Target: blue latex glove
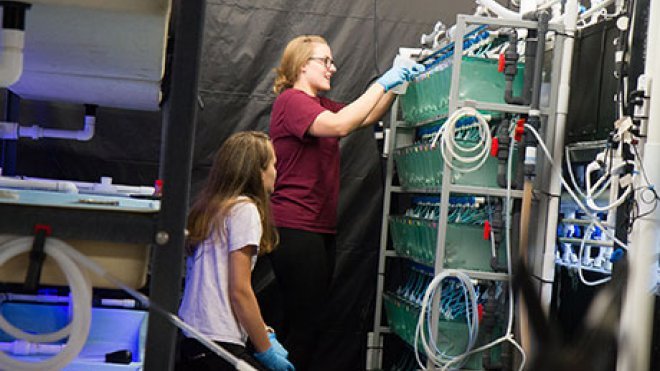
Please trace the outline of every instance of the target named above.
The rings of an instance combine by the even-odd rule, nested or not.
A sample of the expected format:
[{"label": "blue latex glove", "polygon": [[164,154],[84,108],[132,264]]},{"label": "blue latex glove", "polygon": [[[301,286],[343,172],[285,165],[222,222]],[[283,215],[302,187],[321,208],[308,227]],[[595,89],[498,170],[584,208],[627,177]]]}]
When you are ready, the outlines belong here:
[{"label": "blue latex glove", "polygon": [[414,77],[412,76],[417,75],[425,71],[426,70],[426,66],[422,64],[418,63],[415,64],[415,65],[409,68],[410,72],[411,72],[409,77]]},{"label": "blue latex glove", "polygon": [[402,67],[393,67],[387,71],[380,77],[375,82],[382,85],[385,91],[386,92],[399,85],[406,81],[409,81],[411,73],[409,69]]},{"label": "blue latex glove", "polygon": [[277,339],[275,333],[273,332],[269,332],[268,335],[271,345],[275,352],[285,358],[287,358],[289,353],[281,344]]},{"label": "blue latex glove", "polygon": [[277,353],[272,345],[268,350],[258,353],[254,353],[255,358],[263,365],[269,369],[273,371],[295,371],[294,367],[286,358],[281,355]]}]

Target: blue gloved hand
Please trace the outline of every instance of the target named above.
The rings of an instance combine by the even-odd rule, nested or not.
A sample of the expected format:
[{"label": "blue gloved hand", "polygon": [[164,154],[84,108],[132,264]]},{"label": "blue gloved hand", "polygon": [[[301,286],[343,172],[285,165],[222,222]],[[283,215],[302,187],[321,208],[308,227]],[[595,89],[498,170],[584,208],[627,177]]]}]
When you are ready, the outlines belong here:
[{"label": "blue gloved hand", "polygon": [[426,66],[422,64],[418,63],[417,63],[411,67],[409,67],[410,72],[411,72],[409,77],[414,77],[412,76],[417,75],[425,71],[426,70]]},{"label": "blue gloved hand", "polygon": [[258,353],[254,353],[255,358],[263,365],[269,369],[273,371],[295,371],[294,366],[284,357],[275,351],[274,347],[272,345],[268,350]]},{"label": "blue gloved hand", "polygon": [[376,83],[381,84],[386,92],[399,85],[406,81],[409,81],[410,75],[411,73],[409,69],[402,67],[393,67],[376,80]]},{"label": "blue gloved hand", "polygon": [[287,358],[289,353],[281,344],[277,339],[275,333],[273,332],[269,332],[268,335],[271,345],[275,352],[285,358]]}]

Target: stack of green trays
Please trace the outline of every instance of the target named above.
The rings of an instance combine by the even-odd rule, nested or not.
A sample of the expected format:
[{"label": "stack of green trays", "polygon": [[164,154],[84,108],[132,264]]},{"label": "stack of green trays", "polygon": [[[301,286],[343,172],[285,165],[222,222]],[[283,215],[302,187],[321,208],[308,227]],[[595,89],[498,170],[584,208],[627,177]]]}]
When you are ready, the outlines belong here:
[{"label": "stack of green trays", "polygon": [[[447,115],[448,111],[452,69],[450,64],[449,67],[426,74],[410,83],[405,94],[401,99],[404,120],[410,123],[416,123],[428,120],[441,115]],[[494,59],[471,57],[463,57],[461,68],[459,99],[464,100],[468,99],[483,102],[504,104],[505,78],[503,74],[498,71],[498,61]],[[519,63],[519,69],[513,84],[514,94],[519,95],[522,90],[523,82],[524,66]]]},{"label": "stack of green trays", "polygon": [[420,144],[398,149],[394,152],[394,159],[401,184],[405,187],[418,188],[436,188],[440,186],[442,181],[442,177],[443,163],[439,147],[431,148],[430,144]]},{"label": "stack of green trays", "polygon": [[[393,332],[411,346],[413,346],[415,337],[415,330],[419,317],[421,307],[415,303],[390,293],[383,293],[383,299],[384,303],[389,325]],[[438,326],[439,330],[438,335],[437,344],[439,348],[449,355],[457,355],[464,352],[468,341],[468,330],[466,322],[440,320]],[[462,369],[475,370],[482,370],[482,353],[477,353],[469,357]]]},{"label": "stack of green trays", "polygon": [[[447,226],[446,235],[444,263],[443,267],[479,271],[494,272],[490,264],[492,253],[491,241],[483,239],[483,226],[470,225],[449,223]],[[505,263],[506,259],[505,245],[503,242],[499,247],[497,254],[500,265]]]},{"label": "stack of green trays", "polygon": [[[433,148],[428,144],[418,144],[413,146],[403,147],[394,151],[394,160],[401,185],[405,187],[414,188],[437,188],[441,186],[443,173],[444,163],[440,150],[439,144]],[[451,180],[452,184],[483,187],[498,188],[499,186],[497,182],[498,162],[497,157],[489,156],[480,168],[473,172],[465,173],[453,170]],[[513,163],[513,173],[515,174],[517,161]],[[514,150],[514,159],[517,158],[517,146]],[[457,141],[466,146],[467,142]]]},{"label": "stack of green trays", "polygon": [[411,258],[428,266],[432,266],[435,259],[435,249],[437,238],[437,230],[438,226],[437,221],[419,218],[404,216],[390,216],[389,220],[393,243],[393,247],[399,255]]},{"label": "stack of green trays", "polygon": [[[493,272],[490,264],[492,253],[491,241],[483,239],[483,227],[473,225],[448,223],[446,233],[444,268],[451,268]],[[406,216],[389,216],[389,224],[394,248],[398,255],[410,258],[429,267],[434,265],[437,240],[438,221],[430,220]],[[499,264],[505,264],[505,251],[504,244],[500,244],[498,251]]]},{"label": "stack of green trays", "polygon": [[406,94],[401,97],[401,103],[404,121],[411,123],[415,123],[428,120],[438,116],[447,114],[449,91],[451,80],[451,67],[446,69],[428,74],[423,77],[411,82],[406,90]]},{"label": "stack of green trays", "polygon": [[414,343],[414,335],[420,311],[420,306],[414,303],[390,293],[384,293],[383,297],[389,325],[391,330],[407,343],[412,346]]}]

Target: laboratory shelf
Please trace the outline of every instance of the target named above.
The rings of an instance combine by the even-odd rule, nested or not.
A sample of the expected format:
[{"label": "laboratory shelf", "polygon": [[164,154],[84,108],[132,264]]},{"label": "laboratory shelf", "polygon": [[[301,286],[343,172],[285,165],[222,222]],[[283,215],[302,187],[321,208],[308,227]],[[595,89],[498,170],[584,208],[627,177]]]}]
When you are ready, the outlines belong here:
[{"label": "laboratory shelf", "polygon": [[[368,370],[382,369],[382,334],[393,332],[412,346],[414,341],[414,328],[419,318],[419,304],[387,291],[385,284],[416,274],[422,268],[430,277],[440,274],[447,269],[458,270],[474,280],[499,285],[506,284],[510,279],[510,273],[500,271],[506,268],[508,259],[517,261],[517,256],[507,257],[506,242],[499,233],[503,231],[499,215],[503,199],[523,200],[523,190],[508,190],[499,186],[497,179],[500,163],[496,157],[488,157],[482,167],[471,173],[461,173],[451,168],[444,160],[438,147],[431,148],[428,138],[434,128],[429,125],[441,125],[451,113],[463,107],[471,107],[492,117],[513,119],[521,114],[529,114],[530,106],[506,104],[504,97],[505,78],[497,72],[496,61],[463,55],[463,42],[453,45],[452,62],[436,69],[410,83],[405,94],[397,98],[391,112],[385,187],[373,336],[369,338]],[[490,196],[491,207],[497,210],[497,217],[487,219],[493,225],[496,244],[484,238],[486,221],[456,220],[457,214],[450,214],[451,199],[457,195]],[[553,128],[555,123],[561,60],[564,39],[562,26],[553,24],[548,28],[558,32],[552,53],[549,99],[538,110],[543,117],[544,128]],[[518,20],[506,20],[458,15],[454,37],[460,41],[467,34],[468,26],[478,24],[536,29],[537,22]],[[437,340],[442,343],[440,350],[465,349],[464,323],[440,320]],[[543,212],[549,208],[549,197],[538,197],[533,200],[536,213],[534,223],[529,225],[530,240],[541,240],[545,238],[547,221]],[[438,210],[433,212],[423,209],[403,212],[408,203],[415,203],[416,196],[427,197],[436,197]],[[469,127],[462,133],[457,132],[455,139],[467,143],[478,142]],[[536,184],[543,184],[551,175],[544,162],[538,168]],[[439,299],[431,303],[431,318],[442,319]],[[476,358],[460,369],[483,369],[480,353]],[[553,130],[545,130],[543,139],[552,149],[555,139]],[[514,89],[522,90],[522,82],[515,78]],[[497,256],[496,267],[491,266],[492,256]],[[520,236],[512,235],[510,240],[515,243]],[[386,317],[389,326],[383,326]]]},{"label": "laboratory shelf", "polygon": [[[415,337],[415,330],[422,307],[418,304],[393,293],[383,293],[383,299],[388,320],[392,331],[409,345],[413,348]],[[448,356],[455,356],[463,353],[468,341],[468,331],[467,324],[463,321],[440,320],[437,325],[438,333],[437,346],[445,351]],[[478,353],[469,357],[466,363],[462,366],[461,370],[482,370],[482,353]]]},{"label": "laboratory shelf", "polygon": [[398,121],[394,124],[398,127],[396,128],[411,129],[416,128],[424,126],[431,124],[440,123],[438,122],[443,121],[449,116],[446,114],[441,114],[435,116],[428,119],[413,123],[409,123],[406,121]]},{"label": "laboratory shelf", "polygon": [[[585,245],[595,246],[612,247],[615,245],[612,241],[598,240],[586,239],[584,242]],[[580,238],[559,237],[558,240],[561,243],[576,245],[580,245],[584,241]]]},{"label": "laboratory shelf", "polygon": [[153,243],[156,230],[157,213],[140,213],[124,211],[108,211],[102,212],[92,209],[70,209],[58,207],[45,207],[33,205],[29,206],[14,204],[0,203],[0,234],[33,235],[35,226],[40,225],[50,226],[52,237],[64,239],[98,240],[102,241],[128,243]]},{"label": "laboratory shelf", "polygon": [[50,236],[65,239],[77,239],[129,243],[152,243],[154,239],[156,218],[160,209],[160,200],[139,199],[122,196],[97,195],[34,190],[0,188],[0,216],[3,221],[0,225],[0,233],[27,235],[33,235],[35,225],[50,226]]},{"label": "laboratory shelf", "polygon": [[[495,188],[491,188],[474,186],[462,185],[450,185],[450,193],[469,194],[484,195],[489,196],[506,197],[507,193],[507,189]],[[508,192],[512,198],[523,198],[523,190],[512,190]]]},{"label": "laboratory shelf", "polygon": [[[492,253],[491,241],[483,239],[484,226],[452,223],[446,223],[446,240],[443,265],[447,268],[454,269],[465,269],[479,271],[492,272],[493,269],[490,264]],[[429,220],[405,216],[390,216],[389,223],[394,248],[400,256],[407,257],[417,262],[432,268],[436,259],[437,233],[439,222],[435,220]],[[504,245],[500,244],[497,250],[498,263],[501,267],[505,262]]]},{"label": "laboratory shelf", "polygon": [[[576,225],[587,226],[592,224],[592,221],[587,219],[580,219],[564,218],[559,221],[563,224],[571,224]],[[608,225],[605,221],[601,221],[601,223],[605,226],[609,228],[613,228],[613,226],[609,224]]]},{"label": "laboratory shelf", "polygon": [[[581,270],[585,271],[602,274],[605,275],[611,275],[611,270],[591,266],[587,266],[583,265]],[[568,263],[562,260],[557,260],[554,262],[558,265],[563,266],[576,271],[580,268],[579,267],[577,263]]]},{"label": "laboratory shelf", "polygon": [[480,271],[476,271],[467,269],[463,269],[462,272],[466,274],[470,277],[477,280],[496,281],[509,281],[511,276],[507,273],[490,272]]},{"label": "laboratory shelf", "polygon": [[[458,105],[463,107],[468,106],[472,107],[480,111],[493,111],[509,113],[520,114],[525,114],[529,113],[530,109],[528,106],[523,106],[506,104],[485,102],[477,102],[470,100],[459,100]],[[549,111],[548,108],[540,108],[541,115],[548,115]]]},{"label": "laboratory shelf", "polygon": [[[483,187],[458,185],[450,185],[451,193],[468,194],[501,197],[506,197],[507,191],[506,189],[499,189]],[[422,188],[412,187],[392,186],[389,191],[396,193],[406,193],[429,194],[438,194],[442,193],[442,188]],[[523,191],[519,190],[511,190],[510,193],[512,198],[523,198]]]},{"label": "laboratory shelf", "polygon": [[[24,203],[17,202],[12,191],[3,191],[0,207],[0,234],[34,235],[36,225],[45,225],[50,227],[52,237],[96,241],[148,244],[153,247],[149,266],[150,276],[149,298],[163,309],[175,314],[179,304],[182,276],[184,269],[183,251],[185,240],[186,217],[189,201],[193,149],[198,100],[198,82],[206,0],[172,0],[171,29],[164,39],[168,41],[168,54],[165,59],[167,71],[161,105],[162,131],[161,153],[158,176],[166,185],[160,202],[148,200],[129,200],[111,201],[99,196],[77,195],[84,200],[70,203],[65,206],[47,203],[29,202],[29,197],[23,198]],[[177,328],[157,310],[149,309],[145,346],[144,371],[173,370],[176,350]],[[11,92],[3,120],[19,122],[20,100]]]},{"label": "laboratory shelf", "polygon": [[10,204],[30,206],[40,206],[70,209],[80,209],[106,211],[120,211],[140,213],[151,213],[158,212],[160,208],[160,201],[157,199],[145,199],[119,195],[76,193],[23,189],[6,188],[0,187],[0,204]]},{"label": "laboratory shelf", "polygon": [[[461,269],[461,271],[473,279],[477,280],[492,281],[509,281],[511,276],[507,273],[493,272],[465,269]],[[389,258],[396,258],[408,260],[425,266],[432,270],[434,268],[426,263],[411,257],[402,255],[392,250],[388,250],[383,254]]]}]

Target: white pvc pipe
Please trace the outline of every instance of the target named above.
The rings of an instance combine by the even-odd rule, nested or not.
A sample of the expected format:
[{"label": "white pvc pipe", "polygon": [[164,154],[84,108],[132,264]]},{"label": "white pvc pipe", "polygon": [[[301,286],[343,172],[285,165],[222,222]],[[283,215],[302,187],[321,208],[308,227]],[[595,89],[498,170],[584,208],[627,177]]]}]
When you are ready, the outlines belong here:
[{"label": "white pvc pipe", "polygon": [[593,15],[597,12],[610,5],[615,1],[613,0],[607,0],[593,6],[581,14],[580,13],[580,18],[583,19],[587,18]]},{"label": "white pvc pipe", "polygon": [[23,71],[23,58],[24,36],[24,31],[13,29],[0,29],[0,39],[2,40],[0,46],[0,87],[8,87],[18,81]]},{"label": "white pvc pipe", "polygon": [[[562,163],[566,122],[570,93],[570,82],[575,33],[577,23],[578,5],[577,0],[568,0],[565,6],[566,11],[564,19],[565,32],[567,36],[564,40],[562,55],[557,106],[556,112],[554,144],[553,152],[556,164]],[[548,216],[545,234],[546,238],[544,249],[544,255],[541,276],[541,302],[544,309],[548,310],[552,297],[552,283],[554,279],[555,265],[555,250],[557,234],[557,216],[559,212],[560,201],[558,197],[550,197],[548,204]],[[561,166],[553,166],[551,172],[549,194],[554,195],[561,194]]]},{"label": "white pvc pipe", "polygon": [[[66,181],[75,185],[78,190],[78,193],[93,194],[102,194],[118,196],[143,195],[153,195],[155,192],[155,188],[150,186],[135,186],[116,184],[112,184],[112,177],[102,177],[100,183],[85,182],[79,181]],[[60,182],[60,180],[28,177],[23,177],[20,179],[29,180],[36,180],[46,182]]]},{"label": "white pvc pipe", "polygon": [[[620,326],[617,370],[649,370],[654,303],[654,297],[650,289],[657,283],[658,252],[660,252],[660,210],[648,204],[639,202],[639,215],[649,214],[637,220],[634,225],[629,252],[629,272],[628,283],[623,302],[623,310]],[[644,147],[642,163],[650,184],[657,186],[660,182],[660,168],[657,163],[660,153],[660,77],[658,63],[660,56],[660,45],[652,39],[660,33],[660,1],[650,1],[645,64],[645,75],[650,84],[650,90],[645,94],[649,96],[649,107],[647,141]]]},{"label": "white pvc pipe", "polygon": [[[497,15],[498,17],[506,19],[513,19],[518,20],[522,19],[522,14],[511,11],[494,0],[476,0],[476,3],[486,8]],[[594,5],[583,13],[578,15],[581,20],[589,17],[604,8],[612,4],[615,0],[607,0]],[[564,19],[565,15],[560,15],[551,19],[549,23],[555,23],[560,22]],[[539,8],[544,8],[552,5],[555,1],[550,0],[543,3]],[[569,7],[569,2],[567,2],[565,9],[567,14],[572,12]]]},{"label": "white pvc pipe", "polygon": [[84,119],[84,126],[82,130],[73,130],[51,129],[41,127],[37,125],[27,126],[22,126],[17,123],[9,122],[0,122],[0,139],[10,139],[15,140],[21,138],[31,138],[35,140],[41,138],[74,139],[80,141],[88,141],[93,137],[95,130],[96,117],[92,115],[86,115]]},{"label": "white pvc pipe", "polygon": [[508,19],[514,19],[519,20],[522,18],[521,14],[514,12],[510,10],[498,3],[494,0],[476,0],[476,3],[485,7],[489,10],[497,15],[498,17]]},{"label": "white pvc pipe", "polygon": [[26,180],[0,176],[0,187],[22,189],[28,189],[50,191],[69,193],[78,193],[78,189],[73,182],[65,181],[55,181],[33,180]]},{"label": "white pvc pipe", "polygon": [[[70,300],[68,296],[62,296],[40,295],[19,294],[11,293],[4,293],[0,295],[0,305],[6,301],[22,301],[42,303],[69,303]],[[6,235],[0,237],[0,245],[5,242],[16,237],[10,237],[7,241],[3,238],[8,236]]]},{"label": "white pvc pipe", "polygon": [[519,13],[522,19],[522,16],[528,13],[532,13],[536,11],[538,7],[537,1],[535,0],[520,0]]},{"label": "white pvc pipe", "polygon": [[[583,19],[587,18],[591,16],[602,9],[612,4],[615,0],[606,0],[601,3],[596,4],[584,12],[579,15],[579,19]],[[551,18],[551,23],[560,22],[564,19],[564,15],[559,15],[561,16]],[[565,14],[569,14],[568,7],[568,2],[566,8],[566,12]]]},{"label": "white pvc pipe", "polygon": [[91,139],[94,134],[95,124],[95,120],[94,116],[85,116],[85,122],[83,130],[71,130],[53,129],[43,128],[35,125],[31,126],[18,126],[18,137],[25,137],[35,139],[44,138],[73,139],[81,141],[86,141]]},{"label": "white pvc pipe", "polygon": [[[17,301],[37,303],[60,304],[66,304],[70,303],[70,298],[66,296],[36,295],[23,294],[5,293],[0,295],[0,306],[3,302],[10,301]],[[111,306],[129,308],[135,308],[137,304],[134,299],[123,299],[101,298],[100,301],[102,306]],[[0,236],[0,246],[3,242],[2,237],[4,236]],[[10,241],[13,238],[9,238]]]},{"label": "white pvc pipe", "polygon": [[63,350],[64,345],[60,344],[50,344],[34,343],[22,340],[16,340],[12,342],[0,342],[0,351],[11,354],[24,356],[29,355],[53,355],[57,354]]}]

